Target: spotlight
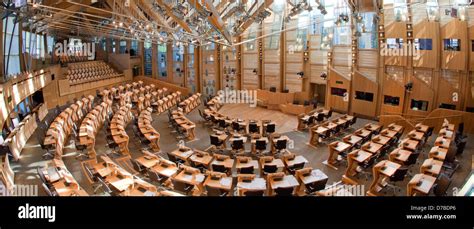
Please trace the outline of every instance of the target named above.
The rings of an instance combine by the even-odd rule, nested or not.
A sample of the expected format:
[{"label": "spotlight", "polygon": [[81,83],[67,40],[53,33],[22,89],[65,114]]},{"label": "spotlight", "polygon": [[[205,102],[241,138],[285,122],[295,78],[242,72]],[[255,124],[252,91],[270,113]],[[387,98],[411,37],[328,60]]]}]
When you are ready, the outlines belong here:
[{"label": "spotlight", "polygon": [[323,80],[326,80],[327,78],[327,74],[324,72],[322,72],[320,76]]}]

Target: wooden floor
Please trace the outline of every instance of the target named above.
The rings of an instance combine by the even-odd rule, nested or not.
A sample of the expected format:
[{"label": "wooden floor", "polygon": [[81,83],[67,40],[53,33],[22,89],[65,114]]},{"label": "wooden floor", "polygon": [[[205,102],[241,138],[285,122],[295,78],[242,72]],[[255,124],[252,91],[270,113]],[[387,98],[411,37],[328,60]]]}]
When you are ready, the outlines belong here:
[{"label": "wooden floor", "polygon": [[251,107],[247,104],[225,104],[218,112],[231,118],[238,118],[247,120],[251,119],[260,120],[271,120],[275,122],[277,127],[277,132],[282,133],[290,132],[295,130],[298,123],[297,116],[293,115],[286,114],[279,111],[273,110],[269,110],[264,108],[258,107]]}]

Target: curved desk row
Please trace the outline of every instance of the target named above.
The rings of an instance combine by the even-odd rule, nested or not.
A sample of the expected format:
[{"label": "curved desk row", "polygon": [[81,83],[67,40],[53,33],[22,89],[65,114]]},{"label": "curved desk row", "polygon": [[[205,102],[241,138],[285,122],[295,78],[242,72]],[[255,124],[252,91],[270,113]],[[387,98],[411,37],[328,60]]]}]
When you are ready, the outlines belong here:
[{"label": "curved desk row", "polygon": [[179,103],[179,106],[182,110],[183,108],[184,113],[187,114],[191,112],[197,107],[201,104],[201,94],[199,93],[197,93],[184,100],[183,102]]},{"label": "curved desk row", "polygon": [[103,125],[108,114],[112,112],[112,101],[106,100],[99,105],[98,105],[90,112],[86,116],[82,122],[79,133],[80,144],[86,146],[88,151],[88,155],[91,159],[96,157],[95,146],[95,139],[97,134],[99,130]]},{"label": "curved desk row", "polygon": [[148,110],[143,110],[140,114],[138,118],[138,127],[140,131],[149,142],[150,140],[150,147],[154,150],[152,151],[158,152],[160,151],[160,147],[159,143],[160,139],[160,134],[155,130],[151,124],[153,120],[151,114],[153,113]]},{"label": "curved desk row", "polygon": [[86,113],[91,109],[94,98],[93,96],[87,96],[89,97],[84,97],[80,100],[78,100],[67,108],[57,116],[51,124],[45,136],[44,145],[50,148],[55,148],[55,157],[59,158],[62,157],[64,144],[67,139],[72,132],[73,124],[81,121]]},{"label": "curved desk row", "polygon": [[125,130],[125,129],[127,125],[132,119],[131,104],[127,104],[127,105],[120,107],[120,108],[114,115],[111,121],[110,126],[111,133],[115,143],[119,146],[120,150],[120,152],[124,155],[128,155],[130,154],[128,146],[129,142],[129,137]]}]

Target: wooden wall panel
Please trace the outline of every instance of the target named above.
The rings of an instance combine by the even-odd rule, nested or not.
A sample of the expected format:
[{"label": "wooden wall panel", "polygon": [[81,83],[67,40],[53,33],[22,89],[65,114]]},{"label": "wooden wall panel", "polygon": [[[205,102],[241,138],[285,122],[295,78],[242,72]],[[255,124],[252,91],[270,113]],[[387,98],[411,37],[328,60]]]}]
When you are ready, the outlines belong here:
[{"label": "wooden wall panel", "polygon": [[[242,88],[245,89],[258,89],[259,85],[258,79],[258,55],[255,51],[251,51],[251,52],[248,51],[243,53],[242,60],[243,69],[242,82]],[[254,69],[256,69],[257,73],[254,73]]]},{"label": "wooden wall panel", "polygon": [[[456,105],[456,109],[462,109],[463,93],[461,85],[462,76],[459,72],[455,71],[450,71],[446,70],[441,72],[439,79],[439,86],[437,92],[437,102],[436,107],[443,103],[448,104]],[[458,102],[453,101],[453,96],[454,98],[457,92]]]},{"label": "wooden wall panel", "polygon": [[413,57],[413,67],[428,68],[436,69],[439,68],[440,48],[439,43],[440,45],[439,33],[440,35],[439,22],[432,22],[424,20],[419,23],[415,25],[413,30],[415,39],[432,39],[432,50],[419,50],[420,57]]},{"label": "wooden wall panel", "polygon": [[[466,70],[467,64],[468,41],[467,26],[467,22],[456,19],[452,19],[448,24],[444,25],[441,29],[441,45],[442,43],[441,52],[441,69],[460,70]],[[444,39],[460,39],[461,45],[461,51],[448,51],[444,50],[444,44],[443,46]]]},{"label": "wooden wall panel", "polygon": [[[403,112],[403,107],[405,99],[405,90],[404,85],[401,84],[388,75],[384,75],[386,76],[383,79],[383,86],[381,100],[381,114],[402,114]],[[391,96],[398,97],[400,98],[400,102],[398,106],[384,104],[384,96],[386,95]]]},{"label": "wooden wall panel", "polygon": [[265,88],[263,89],[269,89],[270,87],[274,87],[279,91],[281,90],[280,85],[280,63],[265,63],[264,66],[265,75],[264,80],[264,84]]},{"label": "wooden wall panel", "polygon": [[325,65],[311,65],[311,72],[310,83],[322,84],[326,84],[327,81],[323,79],[320,77],[321,73],[326,72],[327,74],[327,66]]},{"label": "wooden wall panel", "polygon": [[[336,70],[331,68],[328,75],[329,76],[328,83],[329,93],[327,96],[327,102],[326,106],[331,109],[341,112],[347,113],[349,109],[349,100],[351,88],[351,80],[341,75],[342,74]],[[347,90],[347,98],[345,98],[341,96],[332,95],[331,92],[331,88],[336,88],[343,89]]]},{"label": "wooden wall panel", "polygon": [[[385,37],[386,39],[395,38],[402,38],[403,40],[403,44],[407,44],[407,34],[406,23],[404,22],[393,22],[389,24],[386,24],[385,29]],[[385,59],[385,65],[400,66],[406,66],[407,64],[407,57],[403,56],[386,56]]]},{"label": "wooden wall panel", "polygon": [[[377,83],[366,76],[362,74],[358,71],[355,71],[353,80],[352,81],[352,85],[351,112],[362,115],[370,117],[376,117],[376,112],[378,99],[378,87],[379,87]],[[356,99],[356,91],[366,92],[373,93],[373,102],[362,100]]]},{"label": "wooden wall panel", "polygon": [[474,72],[470,72],[470,76],[468,80],[468,84],[466,88],[466,108],[474,108]]},{"label": "wooden wall panel", "polygon": [[468,48],[467,52],[469,53],[469,68],[467,68],[471,71],[474,71],[474,49],[472,41],[474,41],[474,26],[470,26],[472,27],[469,27],[469,37]]},{"label": "wooden wall panel", "polygon": [[[411,77],[411,82],[413,82],[413,87],[410,93],[407,94],[408,98],[407,99],[407,103],[408,103],[406,112],[404,112],[408,115],[421,116],[425,116],[429,114],[432,110],[434,106],[433,103],[434,103],[435,93],[431,85],[427,84],[425,81],[421,80],[418,76],[414,75],[415,76]],[[412,110],[411,108],[411,104],[412,100],[426,101],[428,102],[428,106],[426,111],[418,110]]]}]

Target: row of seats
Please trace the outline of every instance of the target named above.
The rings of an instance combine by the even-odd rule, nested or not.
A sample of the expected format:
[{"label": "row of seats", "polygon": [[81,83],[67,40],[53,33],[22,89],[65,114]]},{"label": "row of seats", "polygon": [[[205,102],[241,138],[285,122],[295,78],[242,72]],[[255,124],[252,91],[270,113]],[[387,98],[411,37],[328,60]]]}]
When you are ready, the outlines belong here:
[{"label": "row of seats", "polygon": [[114,69],[104,62],[100,61],[96,61],[92,62],[87,62],[71,65],[70,65],[66,76],[69,81],[70,85],[74,85],[86,83],[95,81],[100,80],[113,78],[122,76],[121,74],[117,73]]},{"label": "row of seats", "polygon": [[76,56],[67,55],[63,55],[59,56],[60,63],[68,63],[83,62],[88,61],[89,56]]},{"label": "row of seats", "polygon": [[[135,170],[139,171],[153,182],[160,184],[177,192],[188,195],[228,196],[233,195],[241,196],[270,195],[292,195],[313,194],[318,191],[325,189],[328,178],[321,170],[315,170],[309,167],[305,168],[307,161],[304,157],[288,154],[280,160],[270,156],[264,157],[254,161],[251,157],[237,157],[233,159],[226,155],[214,154],[185,147],[182,147],[168,154],[169,161],[158,155],[154,155],[144,152],[143,156],[137,158],[132,161]],[[236,174],[231,173],[235,168]],[[255,174],[258,169],[259,173]]]},{"label": "row of seats", "polygon": [[189,140],[194,140],[195,138],[195,127],[196,127],[195,123],[188,119],[185,115],[181,108],[178,108],[178,110],[170,111],[168,111],[168,115],[170,127],[172,127],[174,131],[178,134],[178,138],[186,138]]},{"label": "row of seats", "polygon": [[329,119],[332,115],[333,111],[332,110],[328,110],[321,108],[322,109],[317,109],[312,111],[307,114],[302,114],[298,115],[298,125],[297,129],[301,131],[307,128],[310,128],[317,124]]},{"label": "row of seats", "polygon": [[152,125],[153,120],[152,117],[152,113],[151,108],[149,108],[139,113],[137,121],[134,126],[134,130],[135,136],[139,139],[141,144],[147,145],[155,152],[159,152],[160,150],[160,146],[159,142],[160,140],[160,136],[159,132],[155,130],[155,129]]},{"label": "row of seats", "polygon": [[321,124],[310,127],[310,137],[309,144],[313,146],[317,146],[322,140],[329,140],[331,137],[336,135],[354,125],[357,121],[357,117],[348,115],[343,116],[330,121],[329,120]]},{"label": "row of seats", "polygon": [[44,140],[44,147],[47,153],[43,156],[61,157],[63,154],[63,148],[66,141],[69,136],[73,131],[77,131],[76,124],[82,121],[85,115],[92,109],[92,105],[95,99],[92,95],[88,97],[84,97],[72,104],[59,114],[50,125],[46,133]]},{"label": "row of seats", "polygon": [[79,186],[79,184],[68,170],[63,161],[59,159],[55,159],[50,161],[46,167],[37,169],[38,174],[41,180],[44,191],[50,196],[88,196],[87,192]]},{"label": "row of seats", "polygon": [[185,114],[187,114],[191,112],[201,104],[201,94],[199,93],[197,93],[179,103],[179,108],[181,108]]},{"label": "row of seats", "polygon": [[88,153],[89,158],[96,158],[95,143],[96,136],[100,128],[103,126],[106,119],[112,112],[112,104],[110,100],[105,100],[98,105],[92,110],[88,113],[82,122],[80,128],[79,135],[80,145],[86,146]]},{"label": "row of seats", "polygon": [[4,185],[3,186],[7,191],[12,192],[14,191],[15,185],[15,175],[10,165],[8,155],[5,155],[0,157],[0,185]]},{"label": "row of seats", "polygon": [[132,120],[133,116],[131,111],[132,107],[131,104],[126,104],[128,105],[123,106],[114,114],[112,119],[110,122],[110,132],[114,141],[119,147],[120,151],[123,155],[130,155],[128,144],[129,144],[129,137],[125,130],[127,126]]},{"label": "row of seats", "polygon": [[113,196],[166,196],[170,193],[159,191],[157,187],[132,174],[117,163],[113,159],[107,155],[102,155],[100,158],[103,162],[89,161],[83,164],[88,179],[92,182],[94,189],[94,194],[100,188],[106,193]]}]

